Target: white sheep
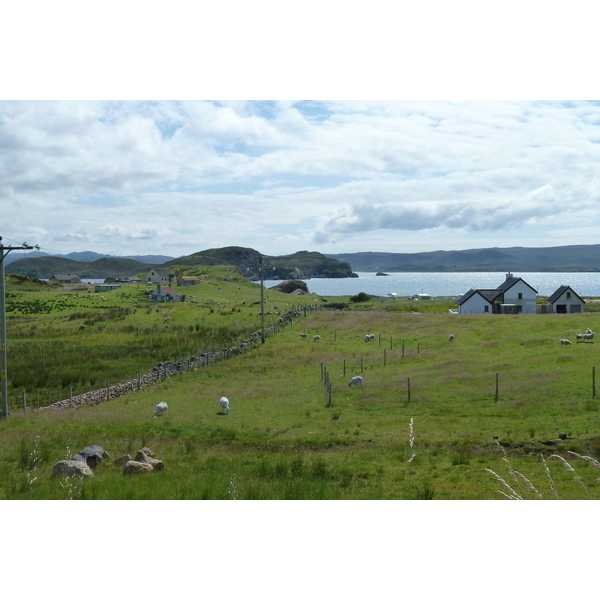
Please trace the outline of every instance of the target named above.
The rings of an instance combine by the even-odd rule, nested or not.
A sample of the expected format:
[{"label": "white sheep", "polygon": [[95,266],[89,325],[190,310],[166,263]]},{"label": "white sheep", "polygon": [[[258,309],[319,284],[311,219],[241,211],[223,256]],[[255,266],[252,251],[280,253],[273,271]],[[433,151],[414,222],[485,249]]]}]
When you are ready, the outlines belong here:
[{"label": "white sheep", "polygon": [[571,345],[573,343],[567,339],[560,339],[560,345],[563,346]]},{"label": "white sheep", "polygon": [[353,377],[352,377],[348,385],[350,387],[354,385],[362,385],[363,381],[363,378],[360,376],[355,376]]},{"label": "white sheep", "polygon": [[588,328],[585,333],[582,334],[578,333],[576,335],[576,339],[585,341],[586,340],[593,340],[595,333]]},{"label": "white sheep", "polygon": [[155,418],[167,412],[168,412],[168,406],[166,402],[162,401],[155,407],[154,418]]},{"label": "white sheep", "polygon": [[230,410],[229,404],[229,400],[225,397],[221,397],[220,401],[219,402],[221,410],[222,413],[229,414]]},{"label": "white sheep", "polygon": [[316,342],[320,340],[320,335],[315,335],[313,339],[314,342]]},{"label": "white sheep", "polygon": [[450,340],[448,341],[454,341],[455,337],[454,334],[450,334],[448,339]]}]

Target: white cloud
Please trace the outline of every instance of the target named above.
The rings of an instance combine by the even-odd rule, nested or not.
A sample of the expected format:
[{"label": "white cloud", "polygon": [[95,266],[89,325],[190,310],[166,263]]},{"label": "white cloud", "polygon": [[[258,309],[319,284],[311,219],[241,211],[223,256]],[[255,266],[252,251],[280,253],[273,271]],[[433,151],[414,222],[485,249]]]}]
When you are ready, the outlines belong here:
[{"label": "white cloud", "polygon": [[[12,238],[27,237],[65,251],[89,249],[117,254],[164,253],[165,248],[178,255],[210,247],[261,244],[262,251],[275,254],[307,249],[314,244],[331,251],[386,250],[385,245],[411,233],[427,233],[434,250],[449,244],[479,244],[499,233],[501,239],[526,239],[539,246],[549,245],[548,226],[556,233],[561,222],[571,231],[599,218],[600,180],[600,106],[593,102],[277,102],[0,102],[0,198],[7,207],[4,217]],[[555,234],[564,240],[577,237]]]}]

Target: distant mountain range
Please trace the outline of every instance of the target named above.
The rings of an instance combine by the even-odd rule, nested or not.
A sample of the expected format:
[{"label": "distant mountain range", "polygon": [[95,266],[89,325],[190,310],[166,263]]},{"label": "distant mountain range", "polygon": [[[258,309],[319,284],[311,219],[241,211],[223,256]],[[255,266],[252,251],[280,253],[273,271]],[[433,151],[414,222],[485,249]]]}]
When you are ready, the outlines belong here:
[{"label": "distant mountain range", "polygon": [[516,271],[525,272],[591,272],[600,271],[600,245],[572,245],[568,246],[533,248],[520,247],[477,249],[454,251],[438,251],[410,253],[365,252],[340,254],[327,254],[328,257],[348,262],[354,271],[371,272],[383,271],[398,272],[469,272],[473,271],[486,272]]},{"label": "distant mountain range", "polygon": [[53,257],[58,257],[79,262],[92,262],[104,258],[125,258],[137,261],[146,264],[160,264],[173,259],[173,257],[160,255],[126,256],[115,256],[97,253],[92,251],[76,252],[69,253],[64,255],[60,254],[45,253],[40,251],[32,251],[23,256],[22,252],[9,252],[4,258],[5,266],[24,258],[28,259],[32,258]]},{"label": "distant mountain range", "polygon": [[[263,256],[264,279],[271,280],[356,277],[355,271],[372,272],[465,272],[474,271],[507,272],[589,272],[600,271],[600,245],[573,245],[558,247],[536,248],[518,247],[408,253],[366,252],[324,255],[317,252],[300,251],[288,256]],[[88,252],[80,252],[59,256],[31,252],[23,259],[6,254],[5,265],[7,272],[45,279],[57,274],[75,274],[83,278],[127,277],[147,272],[151,267],[186,267],[218,265],[237,266],[243,275],[255,280],[260,277],[261,254],[254,249],[232,246],[223,248],[206,250],[177,258],[159,255],[117,257]]]}]

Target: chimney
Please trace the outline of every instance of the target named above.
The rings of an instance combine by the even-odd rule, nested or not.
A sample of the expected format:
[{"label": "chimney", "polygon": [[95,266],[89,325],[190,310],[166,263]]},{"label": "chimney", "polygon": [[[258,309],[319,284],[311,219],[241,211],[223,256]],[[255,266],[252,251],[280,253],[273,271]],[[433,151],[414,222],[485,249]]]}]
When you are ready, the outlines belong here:
[{"label": "chimney", "polygon": [[510,271],[508,272],[507,272],[506,276],[506,280],[510,279],[512,277],[512,273]]}]

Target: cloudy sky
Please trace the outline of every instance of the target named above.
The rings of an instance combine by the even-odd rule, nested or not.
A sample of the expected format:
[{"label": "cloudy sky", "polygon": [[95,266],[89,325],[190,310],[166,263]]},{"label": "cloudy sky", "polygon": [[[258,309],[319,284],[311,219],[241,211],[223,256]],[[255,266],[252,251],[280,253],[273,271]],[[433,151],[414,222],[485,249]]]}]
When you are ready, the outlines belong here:
[{"label": "cloudy sky", "polygon": [[[109,11],[93,15],[98,27],[77,31],[68,20],[61,22],[62,31],[48,30],[43,24],[56,16],[42,4],[34,36],[45,36],[49,43],[34,51],[14,34],[9,50],[26,60],[20,70],[5,62],[19,84],[0,100],[0,204],[2,205],[1,234],[8,243],[39,243],[48,253],[91,250],[108,254],[164,254],[177,257],[208,248],[243,245],[272,256],[313,249],[324,253],[378,251],[403,252],[517,246],[559,246],[600,241],[600,104],[568,89],[555,95],[540,94],[526,85],[534,79],[547,84],[565,80],[566,75],[588,82],[591,73],[581,59],[570,63],[567,48],[583,54],[591,42],[592,22],[575,17],[578,28],[566,37],[569,15],[557,10],[520,10],[517,22],[510,11],[494,16],[495,29],[474,29],[473,21],[457,19],[451,28],[446,26],[457,9],[438,4],[437,19],[424,7],[418,14],[396,13],[396,21],[379,12],[367,14],[346,4],[344,14],[322,3],[317,21],[310,2],[293,16],[296,28],[276,28],[242,5],[240,18],[227,21],[227,45],[205,23],[175,13],[121,13],[115,22]],[[489,24],[490,15],[470,5],[469,17]],[[133,45],[126,23],[135,23],[143,41]],[[231,7],[228,4],[208,24],[223,21]],[[177,30],[165,38],[164,31],[177,14]],[[325,36],[328,24],[336,24],[338,40]],[[26,22],[27,8],[9,8]],[[150,24],[162,27],[160,45]],[[377,29],[367,27],[377,14]],[[142,82],[139,92],[130,83]]]}]

